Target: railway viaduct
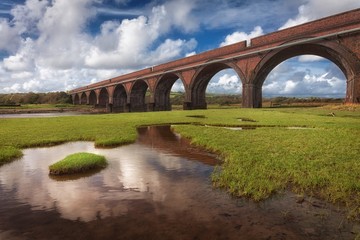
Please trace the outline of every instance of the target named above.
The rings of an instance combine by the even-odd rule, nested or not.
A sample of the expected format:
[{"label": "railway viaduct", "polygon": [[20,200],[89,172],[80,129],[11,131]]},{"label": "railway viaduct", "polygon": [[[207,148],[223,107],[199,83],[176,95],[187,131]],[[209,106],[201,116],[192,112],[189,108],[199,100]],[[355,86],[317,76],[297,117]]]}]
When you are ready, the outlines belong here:
[{"label": "railway viaduct", "polygon": [[171,110],[170,97],[170,91],[175,81],[180,79],[184,85],[185,91],[184,109],[206,109],[205,93],[208,83],[215,74],[222,70],[230,68],[236,72],[242,83],[242,106],[246,108],[258,108],[262,106],[262,86],[268,74],[280,63],[292,57],[307,54],[321,56],[335,63],[342,71],[346,78],[346,92],[345,103],[360,103],[360,9],[346,12],[251,39],[250,45],[245,41],[222,47],[195,55],[158,65],[75,89],[70,91],[74,104],[88,104],[107,109],[109,112],[152,111]]}]

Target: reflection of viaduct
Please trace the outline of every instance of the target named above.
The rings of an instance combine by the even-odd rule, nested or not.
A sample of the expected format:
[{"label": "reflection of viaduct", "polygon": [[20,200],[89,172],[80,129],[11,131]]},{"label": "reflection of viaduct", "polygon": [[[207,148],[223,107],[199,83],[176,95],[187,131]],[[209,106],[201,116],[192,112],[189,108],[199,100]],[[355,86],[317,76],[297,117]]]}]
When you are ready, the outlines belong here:
[{"label": "reflection of viaduct", "polygon": [[299,55],[310,54],[321,56],[335,63],[342,71],[347,78],[346,103],[360,103],[360,8],[350,11],[276,32],[252,39],[251,45],[247,46],[245,41],[212,50],[195,55],[106,80],[70,91],[74,104],[89,104],[101,107],[107,107],[109,111],[119,112],[128,111],[146,111],[171,110],[170,91],[175,81],[180,79],[184,85],[185,91],[184,109],[206,109],[205,93],[208,83],[215,74],[223,69],[232,68],[238,75],[242,82],[242,105],[249,108],[261,107],[262,97],[262,86],[267,76],[273,68],[285,60]]}]

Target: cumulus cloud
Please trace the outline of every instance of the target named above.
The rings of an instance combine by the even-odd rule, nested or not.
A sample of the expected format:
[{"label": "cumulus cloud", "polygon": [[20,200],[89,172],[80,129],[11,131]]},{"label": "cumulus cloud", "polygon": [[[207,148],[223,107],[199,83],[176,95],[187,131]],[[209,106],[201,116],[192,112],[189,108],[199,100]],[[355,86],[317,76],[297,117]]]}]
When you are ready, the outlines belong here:
[{"label": "cumulus cloud", "polygon": [[9,22],[5,19],[0,19],[0,50],[11,52],[15,51],[20,43],[20,41],[19,34],[16,28],[11,27]]},{"label": "cumulus cloud", "polygon": [[246,40],[248,47],[251,43],[251,39],[262,35],[264,34],[263,30],[260,26],[256,26],[249,34],[244,32],[235,32],[231,34],[226,36],[225,41],[220,44],[220,47],[232,44],[237,42]]},{"label": "cumulus cloud", "polygon": [[350,10],[355,9],[360,7],[360,1],[356,0],[351,0],[333,1],[329,2],[328,0],[308,0],[305,4],[301,5],[298,9],[298,14],[293,18],[288,19],[286,23],[278,29],[283,29],[298,25],[310,21],[331,15]]},{"label": "cumulus cloud", "polygon": [[233,70],[223,70],[214,76],[207,86],[207,92],[212,93],[234,94],[241,94],[242,88],[242,84],[240,80],[236,74]]},{"label": "cumulus cloud", "polygon": [[296,62],[287,61],[278,65],[269,75],[263,85],[263,94],[266,96],[290,96],[307,97],[311,96],[332,97],[344,97],[346,90],[346,83],[345,78],[341,71],[337,66],[330,62],[325,63],[328,67],[316,69],[304,68]]},{"label": "cumulus cloud", "polygon": [[[97,12],[93,4],[97,1],[91,0],[70,1],[64,0],[49,1],[28,0],[22,5],[16,5],[11,11],[13,20],[0,19],[0,52],[6,50],[9,54],[0,61],[0,92],[67,90],[148,66],[154,65],[184,56],[195,49],[197,42],[194,38],[189,40],[164,38],[165,34],[174,26],[180,28],[186,25],[188,20],[180,19],[187,16],[191,10],[192,6],[181,6],[179,1],[168,2],[163,5],[153,7],[147,16],[143,15],[120,21],[108,21],[101,24],[99,33],[91,34],[87,31],[87,24],[96,16]],[[190,31],[194,28],[190,26],[182,28],[185,31]],[[127,1],[118,1],[119,5],[125,5]],[[175,9],[179,11],[175,15]]]},{"label": "cumulus cloud", "polygon": [[300,56],[299,57],[299,62],[313,62],[320,61],[324,60],[324,58],[319,56],[313,55],[302,55]]}]

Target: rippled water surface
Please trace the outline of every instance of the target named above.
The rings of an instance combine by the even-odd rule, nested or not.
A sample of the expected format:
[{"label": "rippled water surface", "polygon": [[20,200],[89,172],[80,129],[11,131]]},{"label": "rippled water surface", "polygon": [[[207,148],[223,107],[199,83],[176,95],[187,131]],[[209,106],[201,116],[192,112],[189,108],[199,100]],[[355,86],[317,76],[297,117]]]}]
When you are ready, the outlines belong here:
[{"label": "rippled water surface", "polygon": [[[169,126],[140,128],[138,141],[134,144],[110,149],[95,149],[93,142],[75,142],[47,148],[24,149],[24,157],[0,168],[0,239],[222,239],[335,239],[339,238],[350,239],[357,235],[350,233],[355,226],[347,222],[341,214],[320,202],[316,204],[305,201],[300,202],[296,196],[290,193],[278,197],[258,204],[245,200],[232,198],[225,192],[212,188],[210,175],[218,161],[214,155],[195,149],[177,135],[171,132]],[[49,177],[48,166],[75,152],[89,152],[104,155],[109,163],[107,169],[69,177]]]}]

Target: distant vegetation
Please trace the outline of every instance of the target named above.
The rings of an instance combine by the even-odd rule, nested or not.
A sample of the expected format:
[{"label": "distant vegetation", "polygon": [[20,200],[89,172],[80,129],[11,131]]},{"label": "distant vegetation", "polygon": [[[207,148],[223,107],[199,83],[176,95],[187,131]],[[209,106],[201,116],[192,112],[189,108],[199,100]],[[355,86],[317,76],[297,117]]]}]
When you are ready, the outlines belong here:
[{"label": "distant vegetation", "polygon": [[31,92],[29,93],[22,93],[4,94],[0,94],[0,105],[9,105],[30,104],[67,104],[72,103],[71,96],[70,96],[65,92],[59,92],[39,93],[35,93]]},{"label": "distant vegetation", "polygon": [[[344,99],[342,98],[331,98],[309,97],[302,98],[296,97],[289,97],[279,96],[277,97],[273,97],[269,98],[265,97],[263,99],[263,106],[266,107],[287,106],[288,105],[295,106],[293,105],[310,106],[319,106],[328,104],[333,103],[343,103]],[[208,105],[228,106],[235,105],[241,105],[242,101],[242,97],[241,94],[235,95],[237,94],[206,94],[206,101]],[[185,93],[179,92],[172,92],[171,95],[171,101],[170,99],[172,105],[182,105],[185,98]]]}]

